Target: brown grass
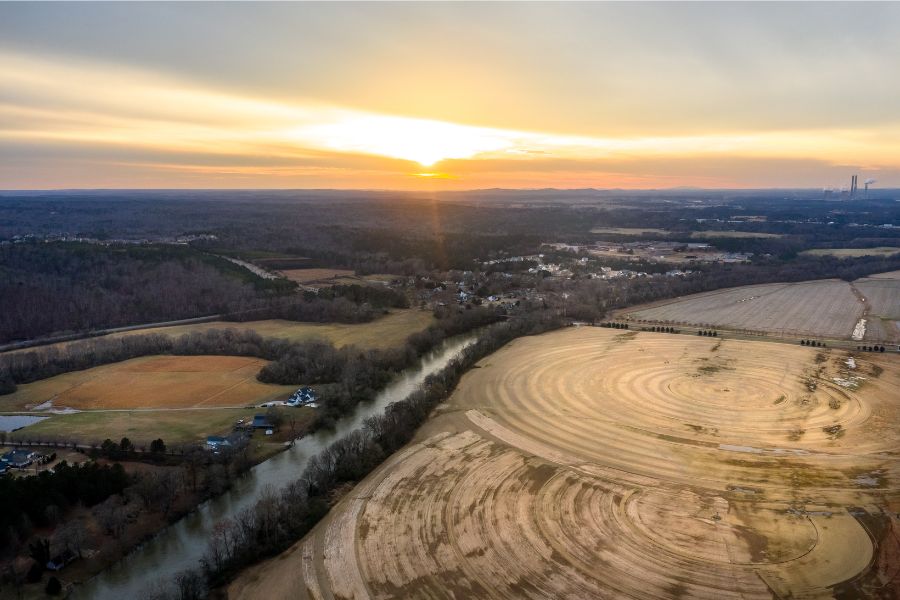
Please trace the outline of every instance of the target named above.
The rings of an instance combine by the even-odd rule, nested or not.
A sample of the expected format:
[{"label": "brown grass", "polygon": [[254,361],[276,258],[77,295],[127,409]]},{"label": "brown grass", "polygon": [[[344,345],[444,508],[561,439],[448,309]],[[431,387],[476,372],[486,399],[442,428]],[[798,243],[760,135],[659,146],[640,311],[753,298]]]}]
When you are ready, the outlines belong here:
[{"label": "brown grass", "polygon": [[299,283],[304,284],[343,277],[349,277],[354,276],[354,270],[338,269],[316,268],[310,268],[308,269],[293,269],[280,271],[284,276],[290,280]]},{"label": "brown grass", "polygon": [[13,394],[0,397],[0,406],[5,410],[24,410],[52,400],[54,407],[68,407],[80,410],[122,408],[171,408],[247,406],[286,396],[297,387],[263,384],[256,381],[256,375],[266,361],[254,358],[226,356],[148,356],[70,373],[23,385]]},{"label": "brown grass", "polygon": [[889,256],[900,253],[900,248],[894,247],[876,247],[874,248],[850,248],[828,249],[813,249],[800,252],[804,255],[817,256],[834,256],[840,258],[846,258],[868,256]]}]

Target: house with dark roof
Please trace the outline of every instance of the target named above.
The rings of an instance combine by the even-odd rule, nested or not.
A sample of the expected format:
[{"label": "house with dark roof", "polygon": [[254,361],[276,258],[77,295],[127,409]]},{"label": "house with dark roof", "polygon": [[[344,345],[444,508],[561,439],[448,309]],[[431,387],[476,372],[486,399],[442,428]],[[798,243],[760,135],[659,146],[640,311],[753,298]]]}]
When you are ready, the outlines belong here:
[{"label": "house with dark roof", "polygon": [[31,465],[34,459],[35,453],[25,449],[15,449],[1,456],[0,461],[8,468],[17,468],[21,469],[26,468]]},{"label": "house with dark roof", "polygon": [[252,423],[252,427],[256,429],[272,429],[274,426],[270,421],[267,415],[254,415]]},{"label": "house with dark roof", "polygon": [[293,393],[289,399],[285,403],[286,405],[294,407],[314,404],[317,398],[316,391],[309,387],[302,387]]}]

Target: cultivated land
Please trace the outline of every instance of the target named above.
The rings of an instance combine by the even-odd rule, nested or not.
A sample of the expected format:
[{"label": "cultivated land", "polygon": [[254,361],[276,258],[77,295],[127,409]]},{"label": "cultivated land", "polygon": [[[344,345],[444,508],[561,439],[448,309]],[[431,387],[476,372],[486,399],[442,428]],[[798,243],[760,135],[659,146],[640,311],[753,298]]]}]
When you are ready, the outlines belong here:
[{"label": "cultivated land", "polygon": [[[169,445],[202,441],[209,435],[222,435],[230,432],[238,419],[252,419],[252,415],[260,413],[259,409],[223,409],[205,410],[192,409],[182,410],[141,410],[91,411],[53,416],[16,434],[20,439],[32,436],[41,438],[56,437],[63,439],[75,439],[83,443],[94,443],[109,438],[117,441],[126,436],[136,443],[146,443],[160,437]],[[301,411],[296,414],[303,416],[301,423],[308,423],[312,418],[313,409],[291,409]]]},{"label": "cultivated land", "polygon": [[871,341],[883,340],[894,343],[900,343],[900,271],[878,274],[855,281],[854,286],[863,296],[866,300],[867,327],[865,341]]},{"label": "cultivated land", "polygon": [[[691,238],[701,239],[710,238],[774,238],[783,237],[779,234],[735,231],[719,230],[710,230],[708,231],[697,231],[689,233]],[[591,233],[598,234],[632,235],[636,236],[647,235],[669,235],[675,233],[679,233],[683,234],[686,232],[674,232],[669,230],[657,228],[627,228],[605,227],[596,227],[591,229]]]},{"label": "cultivated land", "polygon": [[385,348],[403,345],[410,334],[423,330],[436,321],[431,312],[415,309],[393,310],[390,314],[367,323],[352,324],[334,323],[314,323],[279,320],[268,320],[241,322],[225,322],[219,321],[161,328],[137,330],[114,335],[132,335],[144,333],[161,333],[172,336],[176,336],[197,331],[201,332],[212,329],[251,329],[263,336],[285,339],[292,341],[304,341],[318,338],[327,340],[336,346],[355,345],[365,348]]},{"label": "cultivated land", "polygon": [[699,239],[706,238],[755,238],[759,239],[784,237],[780,234],[754,232],[734,231],[722,230],[709,230],[707,231],[697,231],[692,233],[690,237]]},{"label": "cultivated land", "polygon": [[591,229],[591,233],[604,234],[627,235],[634,235],[638,236],[647,234],[668,235],[670,232],[666,230],[657,228],[627,228],[605,227],[596,227]]},{"label": "cultivated land", "polygon": [[820,336],[836,338],[849,338],[858,319],[863,316],[865,305],[858,298],[849,284],[838,280],[820,280],[809,282],[745,286],[688,296],[653,307],[626,311],[627,318],[675,324],[688,324],[709,327],[720,327],[767,332],[796,336]]},{"label": "cultivated land", "polygon": [[900,362],[897,355],[863,354],[849,362],[846,351],[757,342],[587,328],[577,328],[514,341],[467,373],[448,403],[439,408],[413,441],[344,497],[310,534],[281,556],[245,572],[229,589],[229,598],[687,598],[730,599],[896,597],[900,586],[900,461],[898,457]]},{"label": "cultivated land", "polygon": [[307,269],[291,269],[281,271],[282,275],[292,281],[303,284],[348,277],[353,277],[355,273],[353,270],[320,268],[309,268]]},{"label": "cultivated land", "polygon": [[851,248],[829,249],[814,249],[801,252],[801,254],[817,256],[833,256],[841,258],[869,256],[889,256],[900,253],[900,248],[894,247],[877,247],[873,248]]},{"label": "cultivated land", "polygon": [[255,376],[267,362],[256,358],[227,356],[143,356],[121,362],[63,374],[35,382],[21,385],[15,393],[0,397],[0,410],[31,410],[50,401],[54,408],[71,408],[81,410],[104,409],[229,407],[242,407],[288,396],[297,387],[259,383]]}]

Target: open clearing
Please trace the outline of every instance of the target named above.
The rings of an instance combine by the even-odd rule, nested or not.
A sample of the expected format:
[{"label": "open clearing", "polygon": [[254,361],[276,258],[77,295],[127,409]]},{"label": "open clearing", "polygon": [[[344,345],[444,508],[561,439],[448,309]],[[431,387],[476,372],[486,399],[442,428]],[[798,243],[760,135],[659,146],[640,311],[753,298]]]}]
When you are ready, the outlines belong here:
[{"label": "open clearing", "polygon": [[[153,333],[177,337],[187,333],[200,332],[216,329],[254,330],[262,336],[284,339],[291,341],[303,341],[315,339],[324,339],[339,347],[347,345],[356,345],[363,348],[387,348],[403,345],[410,334],[423,330],[436,321],[431,312],[417,309],[399,309],[370,322],[354,324],[300,322],[276,319],[240,322],[215,321],[166,327],[145,328],[110,334],[104,337],[112,338]],[[63,347],[78,341],[41,346],[40,348]],[[26,352],[34,350],[34,347],[9,351],[12,352]]]},{"label": "open clearing", "polygon": [[[239,419],[251,420],[254,414],[258,414],[260,409],[245,409],[217,408],[212,409],[90,411],[68,414],[52,415],[40,422],[16,433],[17,438],[39,437],[46,438],[73,439],[85,443],[101,442],[108,438],[118,441],[123,437],[128,437],[136,443],[147,443],[160,437],[168,444],[195,443],[203,440],[210,435],[223,435],[229,433]],[[299,431],[314,420],[315,410],[310,408],[300,407],[292,410]],[[266,437],[260,443],[272,445]]]},{"label": "open clearing", "polygon": [[627,318],[656,322],[761,331],[796,336],[819,336],[848,339],[858,319],[863,316],[865,305],[857,297],[848,283],[837,280],[818,280],[806,282],[744,286],[688,296],[653,307],[626,311]]},{"label": "open clearing", "polygon": [[423,330],[436,321],[431,312],[414,309],[394,310],[389,314],[368,323],[351,324],[337,323],[315,323],[280,320],[268,320],[241,322],[227,322],[219,321],[161,328],[136,330],[113,335],[117,336],[150,333],[160,333],[172,336],[177,336],[187,333],[232,328],[241,330],[252,329],[264,337],[273,337],[296,342],[314,339],[324,339],[339,347],[347,345],[354,345],[365,348],[386,348],[403,345],[410,334]]},{"label": "open clearing", "polygon": [[638,322],[657,323],[750,331],[790,337],[820,337],[848,340],[861,318],[866,320],[865,342],[900,343],[900,272],[877,274],[848,283],[838,280],[819,280],[803,282],[744,286],[691,295],[622,311],[622,317]]},{"label": "open clearing", "polygon": [[[468,372],[447,404],[438,408],[413,441],[344,497],[309,535],[279,557],[246,571],[229,589],[229,598],[619,598],[646,599],[896,598],[900,585],[900,460],[898,454],[900,364],[896,355],[862,355],[848,368],[846,352],[758,342],[574,327],[564,331],[516,340]],[[850,389],[834,382],[860,376]]]},{"label": "open clearing", "polygon": [[784,237],[780,234],[756,232],[733,231],[723,230],[709,230],[707,231],[696,231],[691,234],[692,238],[702,239],[711,238],[757,238],[759,239]]},{"label": "open clearing", "polygon": [[353,277],[355,274],[353,270],[339,269],[315,268],[310,268],[306,269],[292,269],[280,271],[284,276],[292,281],[303,284],[346,277]]},{"label": "open clearing", "polygon": [[894,247],[877,247],[873,248],[851,248],[829,249],[814,249],[801,252],[802,255],[823,256],[833,256],[841,258],[869,256],[889,256],[900,253],[900,248]]},{"label": "open clearing", "polygon": [[209,435],[220,435],[230,431],[239,418],[252,418],[254,409],[230,409],[198,410],[118,411],[90,411],[64,415],[55,415],[18,433],[18,437],[58,437],[64,439],[76,439],[85,443],[100,442],[108,438],[118,440],[126,436],[136,442],[147,442],[161,437],[167,444],[188,443],[204,439]]},{"label": "open clearing", "polygon": [[600,234],[629,235],[633,235],[637,236],[650,234],[653,235],[668,235],[670,232],[666,230],[657,228],[627,228],[605,227],[596,227],[591,229],[591,233]]},{"label": "open clearing", "polygon": [[103,409],[223,407],[248,406],[289,395],[297,387],[259,383],[255,376],[267,361],[255,358],[226,356],[147,356],[60,375],[28,384],[22,384],[15,393],[0,397],[0,411],[29,410],[51,400],[55,409],[67,407],[80,410]]}]

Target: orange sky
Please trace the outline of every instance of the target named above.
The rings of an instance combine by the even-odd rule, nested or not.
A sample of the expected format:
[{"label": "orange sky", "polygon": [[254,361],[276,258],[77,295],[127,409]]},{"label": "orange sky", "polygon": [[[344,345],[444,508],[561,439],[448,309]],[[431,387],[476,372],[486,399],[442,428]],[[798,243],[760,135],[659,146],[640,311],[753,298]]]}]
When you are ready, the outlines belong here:
[{"label": "orange sky", "polygon": [[846,185],[854,172],[883,186],[900,186],[900,84],[893,74],[900,51],[899,5],[787,4],[340,3],[336,4],[4,4],[0,9],[0,189],[77,188],[330,188],[441,189],[505,188],[826,187]]}]

